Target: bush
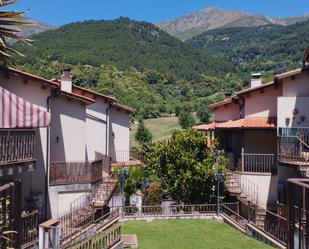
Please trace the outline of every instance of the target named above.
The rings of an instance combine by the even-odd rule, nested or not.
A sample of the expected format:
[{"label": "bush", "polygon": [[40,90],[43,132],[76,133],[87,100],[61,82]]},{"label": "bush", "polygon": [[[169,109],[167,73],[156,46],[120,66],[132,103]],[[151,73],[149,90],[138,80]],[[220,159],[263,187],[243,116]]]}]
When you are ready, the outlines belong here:
[{"label": "bush", "polygon": [[180,112],[180,113],[178,117],[179,125],[184,129],[190,128],[196,124],[196,120],[195,119],[192,115],[191,113],[184,111]]},{"label": "bush", "polygon": [[163,198],[163,193],[160,182],[152,182],[147,186],[146,191],[146,193],[144,201],[145,204],[149,206],[154,206],[159,205],[161,204],[162,196]]}]

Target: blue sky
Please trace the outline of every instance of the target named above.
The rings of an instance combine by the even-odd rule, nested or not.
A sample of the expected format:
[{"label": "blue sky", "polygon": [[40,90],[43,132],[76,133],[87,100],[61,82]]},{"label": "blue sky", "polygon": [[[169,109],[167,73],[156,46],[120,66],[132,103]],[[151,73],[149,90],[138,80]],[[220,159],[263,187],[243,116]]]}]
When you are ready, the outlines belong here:
[{"label": "blue sky", "polygon": [[87,0],[20,0],[11,8],[18,9],[29,9],[27,16],[47,23],[59,25],[82,20],[91,19],[113,19],[122,16],[126,16],[132,19],[154,22],[167,19],[172,19],[178,16],[210,6],[217,6],[226,9],[233,9],[273,16],[289,16],[298,15],[309,11],[308,0]]}]

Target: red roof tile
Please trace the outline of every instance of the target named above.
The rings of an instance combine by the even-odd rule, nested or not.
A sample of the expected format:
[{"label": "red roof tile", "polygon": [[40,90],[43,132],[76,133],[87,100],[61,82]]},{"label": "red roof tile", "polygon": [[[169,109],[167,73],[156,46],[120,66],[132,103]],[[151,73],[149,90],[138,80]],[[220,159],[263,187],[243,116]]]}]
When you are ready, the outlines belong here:
[{"label": "red roof tile", "polygon": [[218,129],[239,129],[243,128],[254,129],[275,129],[276,127],[277,119],[273,117],[246,117],[246,118],[235,120],[230,120],[223,122],[213,122],[208,124],[204,124],[193,127],[195,129],[202,131]]}]

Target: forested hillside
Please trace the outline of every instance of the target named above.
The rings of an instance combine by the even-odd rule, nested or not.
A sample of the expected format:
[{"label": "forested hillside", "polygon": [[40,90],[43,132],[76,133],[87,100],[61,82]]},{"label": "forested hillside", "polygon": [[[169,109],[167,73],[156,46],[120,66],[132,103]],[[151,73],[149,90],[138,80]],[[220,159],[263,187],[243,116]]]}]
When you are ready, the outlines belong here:
[{"label": "forested hillside", "polygon": [[187,43],[197,48],[203,49],[209,53],[215,53],[226,58],[230,62],[237,66],[239,70],[246,72],[259,71],[265,72],[271,78],[272,74],[284,71],[285,70],[300,67],[303,54],[305,49],[309,44],[309,21],[306,21],[287,26],[267,26],[244,28],[231,28],[208,31],[191,39]]},{"label": "forested hillside", "polygon": [[71,68],[75,83],[85,86],[94,88],[100,92],[114,95],[122,102],[138,109],[140,114],[146,117],[154,117],[164,113],[171,113],[175,111],[175,107],[186,107],[194,112],[202,101],[210,101],[215,98],[221,98],[226,92],[230,93],[241,87],[241,81],[238,74],[232,65],[219,56],[203,52],[184,43],[149,23],[132,21],[126,18],[121,18],[113,21],[87,21],[66,25],[54,30],[44,32],[31,37],[34,41],[31,47],[27,46],[16,45],[18,50],[27,56],[16,60],[15,65],[23,69],[48,78],[59,77],[63,68]]}]

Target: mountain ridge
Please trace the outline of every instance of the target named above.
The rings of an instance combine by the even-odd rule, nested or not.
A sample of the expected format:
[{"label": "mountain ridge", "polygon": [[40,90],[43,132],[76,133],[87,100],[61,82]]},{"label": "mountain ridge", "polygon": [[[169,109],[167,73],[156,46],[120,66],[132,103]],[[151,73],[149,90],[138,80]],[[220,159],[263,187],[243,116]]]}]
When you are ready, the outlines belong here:
[{"label": "mountain ridge", "polygon": [[198,11],[189,13],[171,20],[168,20],[155,23],[155,25],[172,35],[184,41],[209,30],[224,28],[235,27],[250,27],[254,26],[275,25],[285,26],[309,19],[309,15],[304,14],[304,15],[292,17],[284,18],[280,18],[267,16],[259,14],[255,14],[247,12],[243,12],[238,10],[226,10],[221,8],[215,7],[207,7],[209,8],[202,9]]}]

